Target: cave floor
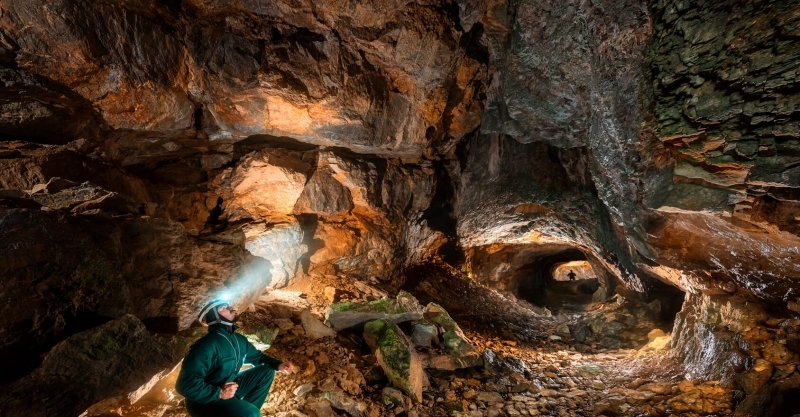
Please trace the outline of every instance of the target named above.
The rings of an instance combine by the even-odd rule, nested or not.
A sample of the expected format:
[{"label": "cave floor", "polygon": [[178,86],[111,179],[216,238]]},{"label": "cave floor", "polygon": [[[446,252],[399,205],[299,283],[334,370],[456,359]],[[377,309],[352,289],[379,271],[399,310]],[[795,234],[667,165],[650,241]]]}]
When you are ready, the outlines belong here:
[{"label": "cave floor", "polygon": [[[589,339],[580,344],[564,333],[565,325],[574,327],[584,317],[577,313],[550,316],[533,306],[440,270],[433,269],[425,271],[411,271],[420,274],[406,286],[423,304],[435,300],[447,309],[479,351],[493,352],[491,365],[450,371],[429,369],[429,385],[424,388],[422,403],[388,407],[382,403],[382,390],[388,382],[374,377],[375,361],[358,333],[340,332],[336,338],[309,339],[298,323],[281,333],[267,353],[296,364],[294,375],[277,375],[270,397],[262,409],[262,415],[327,417],[340,416],[518,416],[522,415],[577,416],[733,416],[733,391],[714,382],[694,383],[685,379],[682,366],[671,359],[663,346],[666,336],[636,348],[607,348]],[[323,289],[334,287],[347,299],[374,298],[381,294],[380,285],[353,285],[334,276],[326,275],[298,281],[285,290],[301,292],[311,311],[318,313],[327,305]],[[143,416],[187,416],[177,396],[163,394],[172,388],[162,380],[161,395],[149,397],[112,415]],[[280,312],[258,304],[243,316],[243,328],[280,323]],[[334,406],[332,413],[312,406],[313,387],[337,393],[326,397]],[[597,316],[607,320],[609,314],[619,314],[620,299],[616,299],[593,309]]]}]

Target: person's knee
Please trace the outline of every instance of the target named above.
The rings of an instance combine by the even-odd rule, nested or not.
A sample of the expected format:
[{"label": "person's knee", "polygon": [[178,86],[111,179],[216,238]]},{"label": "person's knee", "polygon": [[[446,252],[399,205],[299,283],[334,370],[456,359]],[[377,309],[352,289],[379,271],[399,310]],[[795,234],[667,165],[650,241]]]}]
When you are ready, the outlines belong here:
[{"label": "person's knee", "polygon": [[251,406],[246,408],[248,409],[242,411],[237,417],[260,417],[260,410],[254,406],[250,404],[247,405]]},{"label": "person's knee", "polygon": [[258,366],[260,367],[256,367],[253,371],[257,372],[257,374],[260,380],[264,381],[265,380],[270,380],[274,379],[274,378],[276,371],[272,369],[267,366]]}]

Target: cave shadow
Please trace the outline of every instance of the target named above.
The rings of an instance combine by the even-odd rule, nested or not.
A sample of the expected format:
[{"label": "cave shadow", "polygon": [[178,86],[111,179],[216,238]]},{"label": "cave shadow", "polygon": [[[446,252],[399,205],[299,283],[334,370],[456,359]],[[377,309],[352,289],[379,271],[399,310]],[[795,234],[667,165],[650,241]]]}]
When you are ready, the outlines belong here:
[{"label": "cave shadow", "polygon": [[[63,318],[65,326],[57,333],[42,335],[37,335],[30,332],[24,337],[15,343],[7,345],[0,349],[0,386],[10,383],[30,374],[41,364],[44,357],[55,345],[71,336],[104,324],[114,319],[113,318],[86,311],[79,311]],[[33,320],[27,320],[17,324],[16,327],[33,329]],[[53,326],[43,326],[39,324],[41,328],[50,328]]]}]

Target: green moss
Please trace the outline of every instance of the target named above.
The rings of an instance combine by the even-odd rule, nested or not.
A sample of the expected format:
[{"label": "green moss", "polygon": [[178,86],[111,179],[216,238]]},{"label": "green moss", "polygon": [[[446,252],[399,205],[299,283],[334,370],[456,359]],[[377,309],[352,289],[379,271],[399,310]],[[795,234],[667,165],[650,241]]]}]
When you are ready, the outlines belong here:
[{"label": "green moss", "polygon": [[395,327],[387,324],[383,328],[377,343],[386,364],[390,369],[398,371],[403,374],[407,374],[410,367],[410,353],[398,335]]},{"label": "green moss", "polygon": [[460,337],[455,333],[457,332],[450,330],[452,331],[447,331],[442,334],[444,344],[449,351],[457,352],[461,350],[463,345],[467,343]]},{"label": "green moss", "polygon": [[452,319],[444,308],[439,305],[435,303],[430,303],[429,306],[433,307],[441,311],[437,313],[428,315],[428,319],[433,322],[441,326],[446,330],[454,330],[458,327],[456,322]]},{"label": "green moss", "polygon": [[335,303],[330,305],[329,308],[334,311],[369,311],[390,314],[400,314],[408,312],[397,300],[386,298],[363,303],[347,302]]},{"label": "green moss", "polygon": [[122,349],[117,342],[113,339],[107,336],[102,338],[99,348],[101,352],[103,352],[106,356],[110,356]]},{"label": "green moss", "polygon": [[408,393],[413,393],[415,389],[408,383],[408,378],[410,374],[411,354],[403,342],[403,337],[399,329],[396,325],[385,320],[375,320],[365,324],[365,331],[377,335],[376,350],[380,352],[384,369],[390,381],[399,388]]},{"label": "green moss", "polygon": [[104,332],[100,332],[85,340],[83,344],[82,349],[90,356],[99,359],[107,359],[124,349],[117,341],[108,334]]},{"label": "green moss", "polygon": [[334,303],[329,306],[330,309],[336,311],[349,311],[358,303],[350,302],[346,302]]},{"label": "green moss", "polygon": [[406,311],[398,304],[396,300],[386,298],[385,298],[365,303],[370,307],[369,310],[388,314],[398,314]]}]

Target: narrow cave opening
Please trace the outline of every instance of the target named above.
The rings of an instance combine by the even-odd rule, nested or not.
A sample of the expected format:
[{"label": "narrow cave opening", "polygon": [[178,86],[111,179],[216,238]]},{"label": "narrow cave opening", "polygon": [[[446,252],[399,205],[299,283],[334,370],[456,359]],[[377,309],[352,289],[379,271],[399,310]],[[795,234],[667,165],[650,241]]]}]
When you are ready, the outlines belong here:
[{"label": "narrow cave opening", "polygon": [[535,258],[515,272],[519,283],[517,291],[518,296],[535,305],[548,308],[555,313],[565,310],[570,311],[583,311],[592,303],[594,294],[601,288],[608,285],[602,283],[583,252],[574,248],[570,248],[554,253],[548,254]]},{"label": "narrow cave opening", "polygon": [[439,254],[446,263],[456,266],[464,263],[464,255],[463,251],[459,245],[456,227],[457,222],[453,214],[452,203],[454,199],[455,191],[452,180],[445,166],[440,162],[435,162],[434,165],[436,172],[437,179],[435,192],[429,208],[425,210],[423,217],[431,229],[442,232],[448,239],[446,243],[439,248]]}]

